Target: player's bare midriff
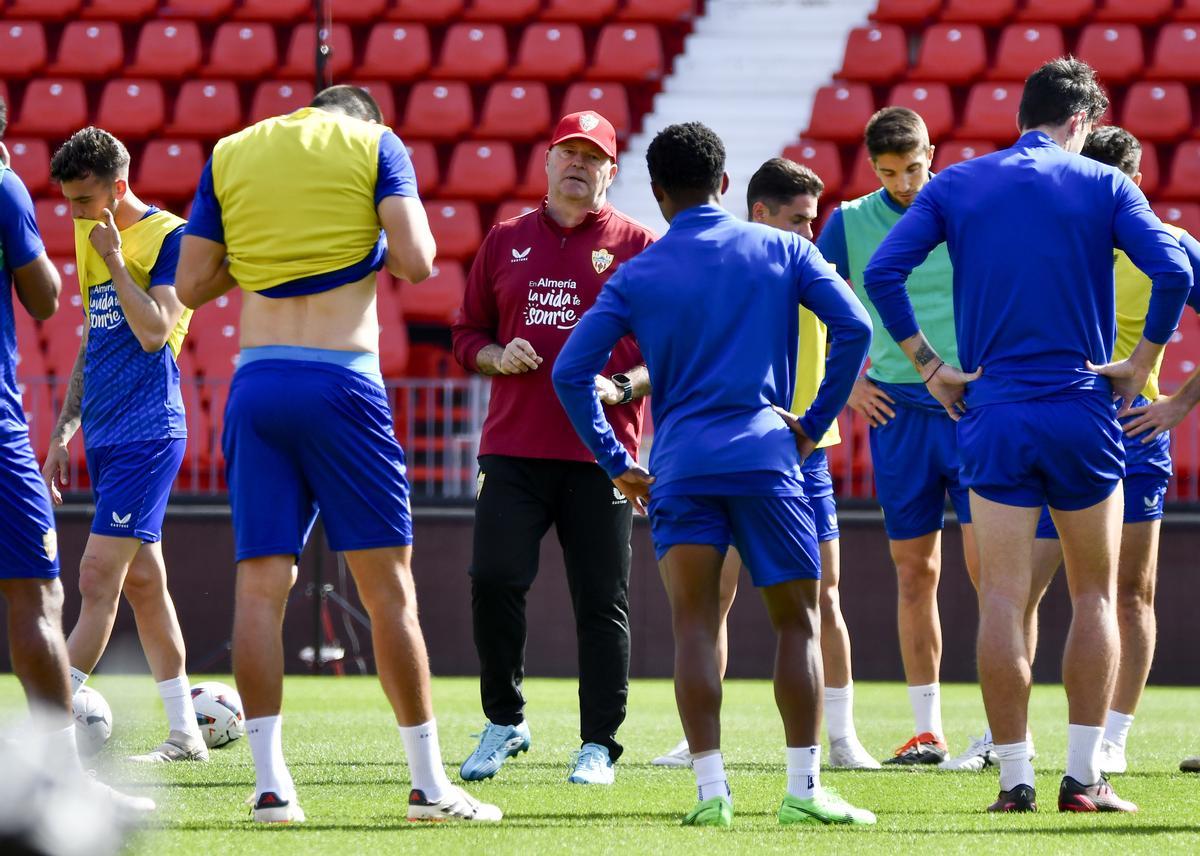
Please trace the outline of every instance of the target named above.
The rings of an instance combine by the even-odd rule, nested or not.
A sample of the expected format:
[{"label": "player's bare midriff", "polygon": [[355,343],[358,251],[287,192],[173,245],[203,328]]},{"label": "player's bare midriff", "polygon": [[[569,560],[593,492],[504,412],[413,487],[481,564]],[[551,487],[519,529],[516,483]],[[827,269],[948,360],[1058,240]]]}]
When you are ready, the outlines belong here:
[{"label": "player's bare midriff", "polygon": [[372,273],[359,281],[316,294],[286,298],[271,298],[249,292],[244,293],[241,316],[240,347],[247,348],[274,345],[287,345],[345,351],[378,352],[379,330],[376,306],[376,275]]}]

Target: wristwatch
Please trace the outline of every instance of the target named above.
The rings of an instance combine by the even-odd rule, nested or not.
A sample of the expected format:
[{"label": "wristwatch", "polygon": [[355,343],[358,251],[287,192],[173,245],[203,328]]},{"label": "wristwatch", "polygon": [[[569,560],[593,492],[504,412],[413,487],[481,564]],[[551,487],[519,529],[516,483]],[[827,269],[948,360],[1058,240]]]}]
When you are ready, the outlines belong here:
[{"label": "wristwatch", "polygon": [[618,404],[627,404],[633,400],[633,384],[631,378],[627,375],[623,373],[618,373],[611,377],[612,382],[621,390],[622,396]]}]

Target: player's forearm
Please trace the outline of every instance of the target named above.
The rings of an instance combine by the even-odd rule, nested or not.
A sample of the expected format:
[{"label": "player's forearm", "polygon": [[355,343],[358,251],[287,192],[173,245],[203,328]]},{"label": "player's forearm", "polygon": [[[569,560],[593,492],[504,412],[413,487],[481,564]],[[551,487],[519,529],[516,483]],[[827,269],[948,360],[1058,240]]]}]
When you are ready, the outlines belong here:
[{"label": "player's forearm", "polygon": [[134,281],[118,254],[107,259],[118,299],[130,329],[144,350],[151,353],[160,350],[166,343],[177,320],[146,291]]},{"label": "player's forearm", "polygon": [[632,388],[632,399],[635,400],[648,396],[652,390],[648,369],[645,364],[640,364],[622,373],[629,378]]},{"label": "player's forearm", "polygon": [[491,376],[501,374],[501,359],[505,349],[498,344],[493,343],[485,346],[478,351],[475,357],[475,365],[480,374]]},{"label": "player's forearm", "polygon": [[1187,379],[1182,386],[1170,397],[1189,411],[1200,402],[1200,366]]},{"label": "player's forearm", "polygon": [[916,333],[898,343],[901,349],[909,359],[923,381],[927,381],[930,375],[943,362],[922,331],[918,329]]},{"label": "player's forearm", "polygon": [[72,372],[59,417],[51,435],[51,443],[60,443],[65,446],[79,429],[81,420],[81,407],[84,379],[84,369],[86,350],[86,336],[80,347]]},{"label": "player's forearm", "polygon": [[238,285],[229,272],[229,264],[227,258],[209,270],[202,271],[185,268],[182,260],[177,270],[175,287],[180,301],[186,308],[197,309],[206,303],[234,289]]}]

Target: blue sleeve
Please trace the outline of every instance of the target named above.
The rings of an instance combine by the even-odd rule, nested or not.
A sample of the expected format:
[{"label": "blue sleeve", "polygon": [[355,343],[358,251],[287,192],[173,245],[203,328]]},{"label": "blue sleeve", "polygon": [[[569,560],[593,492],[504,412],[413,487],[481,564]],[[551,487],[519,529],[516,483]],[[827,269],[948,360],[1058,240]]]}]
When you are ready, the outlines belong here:
[{"label": "blue sleeve", "polygon": [[864,272],[862,285],[889,333],[895,341],[900,342],[920,332],[906,288],[906,281],[911,272],[924,261],[932,250],[945,241],[945,223],[937,196],[939,191],[945,184],[944,173],[932,179],[920,192],[913,203],[888,234],[872,256]]},{"label": "blue sleeve", "polygon": [[181,240],[185,227],[181,225],[166,236],[160,248],[158,256],[150,272],[149,287],[167,285],[172,287],[175,283],[175,276],[178,263]]},{"label": "blue sleeve", "polygon": [[1120,174],[1116,191],[1116,209],[1113,221],[1113,240],[1115,245],[1126,252],[1135,265],[1151,279],[1152,289],[1143,334],[1146,339],[1157,344],[1165,344],[1175,331],[1193,283],[1191,266],[1179,240],[1166,230],[1151,209],[1144,195],[1128,177]]},{"label": "blue sleeve", "polygon": [[843,213],[839,205],[832,214],[823,227],[816,241],[816,245],[821,254],[836,270],[843,279],[849,280],[850,268]]},{"label": "blue sleeve", "polygon": [[1188,257],[1193,274],[1193,286],[1189,293],[1187,305],[1200,314],[1200,287],[1197,287],[1197,276],[1200,271],[1200,243],[1188,233],[1184,233],[1179,240],[1181,246]]},{"label": "blue sleeve", "polygon": [[0,251],[0,264],[11,270],[25,266],[43,254],[45,250],[37,225],[33,203],[25,186],[14,173],[6,169],[0,169]]},{"label": "blue sleeve", "polygon": [[406,148],[393,131],[387,129],[379,140],[378,164],[375,194],[376,206],[387,196],[418,197],[417,181],[411,159]]},{"label": "blue sleeve", "polygon": [[224,245],[225,240],[221,208],[215,193],[212,174],[212,161],[211,156],[202,171],[184,234],[198,236]]},{"label": "blue sleeve", "polygon": [[872,323],[865,307],[847,284],[826,262],[811,244],[805,244],[800,259],[800,303],[814,314],[828,329],[830,343],[825,365],[825,374],[814,400],[800,421],[807,436],[816,440],[823,437],[844,406],[866,359],[872,338]]},{"label": "blue sleeve", "polygon": [[621,267],[603,287],[594,305],[587,311],[573,330],[554,364],[552,378],[556,392],[572,424],[583,442],[594,454],[598,463],[611,478],[617,478],[637,463],[621,444],[607,420],[594,386],[594,377],[604,369],[616,343],[631,331],[626,302],[617,287],[623,280]]}]

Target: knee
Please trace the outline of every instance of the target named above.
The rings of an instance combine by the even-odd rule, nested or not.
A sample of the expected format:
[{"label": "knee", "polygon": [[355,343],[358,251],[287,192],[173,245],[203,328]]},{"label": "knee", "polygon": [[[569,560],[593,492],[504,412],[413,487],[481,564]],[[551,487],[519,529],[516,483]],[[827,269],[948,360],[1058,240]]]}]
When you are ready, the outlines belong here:
[{"label": "knee", "polygon": [[115,608],[120,591],[120,569],[111,563],[92,554],[85,553],[80,563],[79,584],[80,595],[86,604],[107,604]]},{"label": "knee", "polygon": [[284,603],[296,579],[296,567],[292,565],[285,565],[277,561],[274,556],[261,560],[253,559],[238,563],[236,590],[237,603],[257,602]]},{"label": "knee", "polygon": [[56,579],[51,581],[23,580],[14,580],[4,587],[4,595],[8,602],[10,622],[14,628],[32,628],[38,632],[44,623],[58,628],[61,634],[63,595],[63,590],[60,582]]},{"label": "knee", "polygon": [[153,601],[162,600],[166,592],[165,580],[159,568],[140,567],[135,563],[129,570],[124,583],[123,591],[127,599],[132,605],[136,606]]},{"label": "knee", "polygon": [[1130,620],[1139,621],[1148,615],[1153,616],[1155,591],[1153,580],[1141,580],[1133,583],[1124,583],[1118,586],[1117,599],[1117,607],[1118,617],[1123,621]]},{"label": "knee", "polygon": [[401,571],[396,573],[375,575],[369,580],[359,580],[358,585],[359,596],[366,610],[373,620],[380,616],[391,615],[399,615],[407,619],[417,617],[417,603],[415,589],[411,576]]},{"label": "knee", "polygon": [[910,604],[928,601],[936,596],[939,572],[934,560],[928,557],[903,557],[896,560],[899,596],[902,602]]},{"label": "knee", "polygon": [[822,588],[819,600],[820,618],[823,624],[833,625],[841,620],[840,609],[840,596],[836,585]]}]

